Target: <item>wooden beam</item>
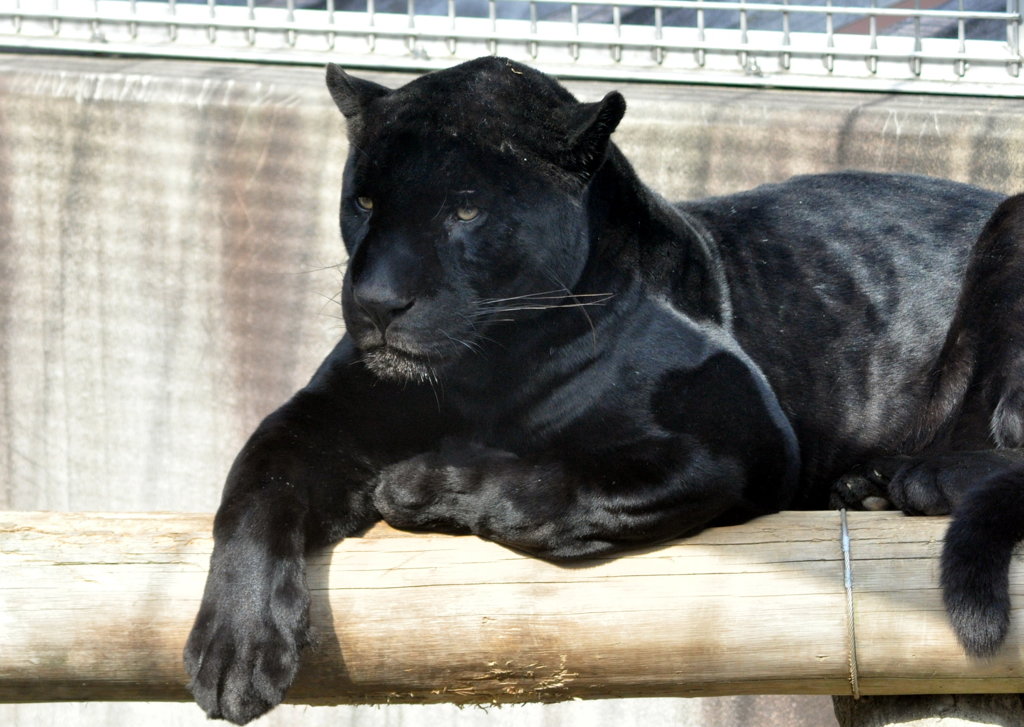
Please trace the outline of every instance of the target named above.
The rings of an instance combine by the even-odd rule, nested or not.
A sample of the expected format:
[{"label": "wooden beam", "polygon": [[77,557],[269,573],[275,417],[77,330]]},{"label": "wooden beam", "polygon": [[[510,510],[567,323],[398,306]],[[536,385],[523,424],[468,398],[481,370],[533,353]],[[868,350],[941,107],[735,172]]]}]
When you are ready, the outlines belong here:
[{"label": "wooden beam", "polygon": [[[851,694],[850,628],[838,512],[788,512],[618,558],[559,568],[472,537],[403,534],[383,527],[310,558],[308,573],[319,646],[309,652],[288,701],[316,704],[407,702],[495,703],[605,697],[680,696],[768,693]],[[211,544],[208,515],[0,512],[0,701],[115,700],[187,700],[180,652],[201,596]],[[937,584],[937,559],[946,522],[943,518],[906,518],[893,512],[848,514],[859,690],[863,694],[1024,692],[1024,614],[1017,608],[1007,646],[993,659],[977,662],[964,656],[947,624]],[[1024,604],[1024,572],[1016,561],[1010,579],[1015,602]]]}]

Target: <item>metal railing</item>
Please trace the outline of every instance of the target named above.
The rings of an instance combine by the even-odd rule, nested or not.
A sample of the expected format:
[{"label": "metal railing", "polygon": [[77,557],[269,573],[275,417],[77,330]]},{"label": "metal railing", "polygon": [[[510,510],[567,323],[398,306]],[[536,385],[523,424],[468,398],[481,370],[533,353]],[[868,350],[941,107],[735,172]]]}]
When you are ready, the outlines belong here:
[{"label": "metal railing", "polygon": [[441,67],[483,54],[501,54],[533,63],[562,76],[826,88],[892,90],[1018,96],[1024,95],[1020,40],[1021,0],[579,0],[163,0],[0,0],[0,48],[320,64],[330,59],[350,66],[418,70]]}]

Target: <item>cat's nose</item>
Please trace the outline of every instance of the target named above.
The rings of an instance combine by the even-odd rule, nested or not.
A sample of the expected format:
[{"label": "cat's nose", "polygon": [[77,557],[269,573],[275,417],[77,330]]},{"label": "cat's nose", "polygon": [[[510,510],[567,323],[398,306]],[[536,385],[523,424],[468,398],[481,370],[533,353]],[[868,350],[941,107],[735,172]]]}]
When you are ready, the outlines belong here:
[{"label": "cat's nose", "polygon": [[370,280],[365,284],[357,285],[353,292],[354,301],[376,327],[382,335],[393,321],[410,309],[416,301],[411,295],[404,294],[392,287]]}]

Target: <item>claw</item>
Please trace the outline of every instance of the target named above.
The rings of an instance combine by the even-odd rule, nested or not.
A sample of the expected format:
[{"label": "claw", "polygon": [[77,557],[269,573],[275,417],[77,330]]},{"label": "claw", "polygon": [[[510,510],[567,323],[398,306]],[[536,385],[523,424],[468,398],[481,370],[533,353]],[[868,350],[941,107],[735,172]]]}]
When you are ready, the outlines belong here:
[{"label": "claw", "polygon": [[888,510],[892,508],[890,501],[885,498],[877,496],[869,496],[864,498],[861,502],[862,507],[866,510],[871,511],[881,511]]}]

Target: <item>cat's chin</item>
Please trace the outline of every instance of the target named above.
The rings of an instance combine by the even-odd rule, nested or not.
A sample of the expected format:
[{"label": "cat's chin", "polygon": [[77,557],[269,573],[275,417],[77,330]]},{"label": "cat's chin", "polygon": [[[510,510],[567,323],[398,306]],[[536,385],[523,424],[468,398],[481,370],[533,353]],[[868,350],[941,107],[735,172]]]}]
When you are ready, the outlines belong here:
[{"label": "cat's chin", "polygon": [[410,353],[389,345],[376,347],[362,352],[362,360],[369,371],[381,379],[395,381],[429,382],[437,379],[436,371],[439,364],[443,363],[442,359],[428,358],[421,355]]}]

